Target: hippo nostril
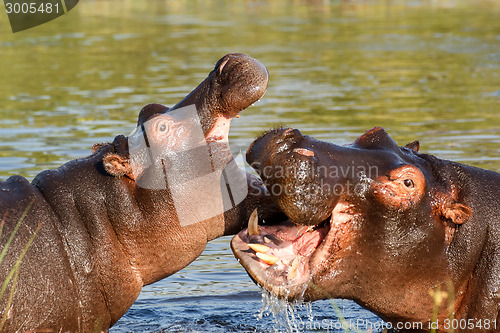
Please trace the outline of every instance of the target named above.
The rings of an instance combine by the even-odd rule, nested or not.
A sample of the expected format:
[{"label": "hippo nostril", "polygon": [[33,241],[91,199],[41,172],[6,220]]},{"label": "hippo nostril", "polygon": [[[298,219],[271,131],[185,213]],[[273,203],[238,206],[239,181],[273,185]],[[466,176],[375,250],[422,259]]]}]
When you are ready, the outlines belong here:
[{"label": "hippo nostril", "polygon": [[292,151],[301,155],[310,157],[314,156],[314,152],[306,148],[296,148]]}]

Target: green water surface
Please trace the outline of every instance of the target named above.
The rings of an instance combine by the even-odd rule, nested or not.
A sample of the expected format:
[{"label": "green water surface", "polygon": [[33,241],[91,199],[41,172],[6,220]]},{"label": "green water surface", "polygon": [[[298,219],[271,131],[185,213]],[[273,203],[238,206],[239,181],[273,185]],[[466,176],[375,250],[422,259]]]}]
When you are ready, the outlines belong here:
[{"label": "green water surface", "polygon": [[[175,104],[203,80],[220,57],[229,52],[244,52],[258,59],[269,68],[270,87],[262,100],[233,121],[230,138],[233,150],[244,150],[260,132],[278,124],[290,125],[307,134],[335,143],[348,143],[373,126],[383,126],[401,146],[418,138],[421,142],[421,151],[496,171],[500,171],[500,1],[312,1],[292,0],[254,1],[183,1],[83,0],[66,15],[39,27],[13,34],[1,5],[0,23],[0,179],[18,173],[30,179],[42,170],[56,167],[69,160],[88,155],[93,143],[113,140],[114,135],[130,133],[134,128],[139,110],[148,103]],[[257,289],[229,253],[226,238],[211,244],[204,255],[185,270],[145,290],[131,315],[119,321],[115,332],[140,331],[141,317],[156,323],[155,316],[141,313],[145,308],[161,314],[167,307],[154,302],[175,297],[238,293]],[[176,314],[189,317],[185,305]],[[255,303],[248,311],[255,314],[260,303]],[[204,302],[197,300],[192,305],[196,309]],[[153,329],[167,329],[172,322]],[[249,325],[267,332],[269,328]],[[231,329],[238,331],[242,320]]]}]

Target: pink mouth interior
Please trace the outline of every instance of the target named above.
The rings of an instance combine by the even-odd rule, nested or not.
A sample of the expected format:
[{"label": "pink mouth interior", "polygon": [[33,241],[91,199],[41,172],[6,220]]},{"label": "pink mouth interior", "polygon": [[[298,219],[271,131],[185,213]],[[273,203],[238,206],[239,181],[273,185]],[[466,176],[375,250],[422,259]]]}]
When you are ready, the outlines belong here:
[{"label": "pink mouth interior", "polygon": [[206,134],[206,142],[228,141],[228,137],[231,121],[234,118],[227,118],[222,115],[219,115],[216,120],[214,125],[210,132]]},{"label": "pink mouth interior", "polygon": [[237,235],[233,241],[233,249],[241,262],[253,277],[258,280],[260,284],[273,283],[271,284],[284,286],[292,284],[297,285],[301,285],[309,279],[309,261],[313,253],[324,240],[330,229],[330,223],[323,223],[318,226],[298,226],[288,221],[272,226],[259,226],[259,235],[249,235],[247,229],[244,230]]}]

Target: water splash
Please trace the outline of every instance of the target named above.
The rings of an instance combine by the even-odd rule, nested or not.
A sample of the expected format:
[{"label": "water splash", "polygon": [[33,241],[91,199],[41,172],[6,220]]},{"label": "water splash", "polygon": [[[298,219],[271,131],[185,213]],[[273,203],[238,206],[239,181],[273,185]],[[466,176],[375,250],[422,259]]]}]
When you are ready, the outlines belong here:
[{"label": "water splash", "polygon": [[256,316],[259,320],[271,314],[275,321],[274,332],[282,332],[297,333],[302,332],[302,328],[306,326],[306,322],[314,322],[314,317],[311,302],[306,302],[308,303],[298,301],[290,303],[282,299],[280,299],[264,290],[262,290],[262,307],[259,314]]}]

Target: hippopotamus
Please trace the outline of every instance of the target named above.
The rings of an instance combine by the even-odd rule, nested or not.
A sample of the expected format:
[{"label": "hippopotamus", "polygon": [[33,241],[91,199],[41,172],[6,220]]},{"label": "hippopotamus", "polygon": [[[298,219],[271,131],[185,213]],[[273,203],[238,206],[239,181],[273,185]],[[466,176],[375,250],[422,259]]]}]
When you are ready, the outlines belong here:
[{"label": "hippopotamus", "polygon": [[[245,174],[243,187],[248,189],[243,199],[212,216],[182,224],[179,218],[180,214],[198,216],[197,206],[214,204],[200,200],[187,212],[177,212],[170,188],[140,186],[140,182],[157,167],[153,162],[141,166],[141,144],[132,145],[131,141],[138,143],[148,140],[148,147],[173,149],[177,142],[189,141],[192,130],[188,127],[190,119],[174,118],[172,114],[189,106],[195,107],[200,132],[208,148],[213,171],[219,170],[232,161],[227,139],[231,119],[264,96],[268,82],[268,72],[265,66],[247,55],[235,53],[224,56],[201,84],[171,109],[160,104],[150,104],[142,109],[138,118],[138,130],[128,137],[119,134],[111,143],[95,144],[92,155],[71,161],[54,170],[46,170],[37,175],[31,183],[21,176],[13,176],[0,183],[0,195],[1,243],[4,250],[0,256],[0,280],[8,284],[7,289],[1,292],[0,307],[2,318],[0,325],[1,332],[95,332],[106,331],[131,307],[143,287],[177,272],[199,256],[209,241],[221,236],[234,234],[245,227],[251,212],[256,208],[265,216],[271,216],[279,211],[265,193],[254,189],[264,189],[257,177]],[[194,160],[183,160],[183,175],[190,175],[197,166]],[[192,193],[199,199],[216,201],[200,193]]]},{"label": "hippopotamus", "polygon": [[318,140],[303,134],[298,129],[282,128],[271,130],[254,141],[246,152],[247,161],[261,177],[274,201],[287,216],[289,221],[270,226],[259,226],[255,214],[249,221],[249,227],[236,235],[231,242],[233,252],[253,280],[273,294],[285,299],[310,301],[335,298],[351,299],[379,316],[395,328],[404,329],[466,332],[499,332],[500,321],[500,173],[441,159],[429,154],[419,153],[419,141],[400,147],[383,128],[377,127],[368,131],[352,143],[342,146]]}]

